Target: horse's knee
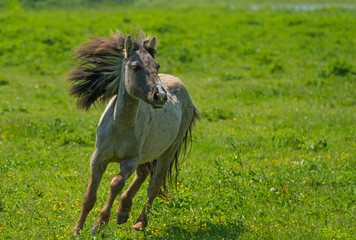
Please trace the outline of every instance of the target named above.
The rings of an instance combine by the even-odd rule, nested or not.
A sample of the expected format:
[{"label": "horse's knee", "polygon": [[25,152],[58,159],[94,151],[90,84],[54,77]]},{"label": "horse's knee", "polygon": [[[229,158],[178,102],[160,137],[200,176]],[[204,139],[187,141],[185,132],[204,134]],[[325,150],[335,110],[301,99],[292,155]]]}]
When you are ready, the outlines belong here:
[{"label": "horse's knee", "polygon": [[119,193],[121,191],[125,184],[125,180],[124,179],[121,175],[116,175],[118,176],[115,176],[112,180],[110,184],[110,191],[114,193]]}]

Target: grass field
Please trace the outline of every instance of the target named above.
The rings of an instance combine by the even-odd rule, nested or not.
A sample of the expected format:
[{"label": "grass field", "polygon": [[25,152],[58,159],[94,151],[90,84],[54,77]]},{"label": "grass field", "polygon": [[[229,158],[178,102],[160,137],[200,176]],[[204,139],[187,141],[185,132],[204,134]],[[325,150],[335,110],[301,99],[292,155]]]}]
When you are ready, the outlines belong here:
[{"label": "grass field", "polygon": [[[133,5],[105,4],[97,8],[51,9],[28,9],[12,12],[3,8],[0,12],[0,239],[68,239],[79,215],[80,204],[89,179],[89,159],[94,149],[96,126],[103,108],[93,109],[89,113],[76,110],[75,101],[67,96],[68,83],[64,81],[67,73],[74,65],[71,59],[73,49],[84,41],[88,34],[107,36],[111,30],[119,29],[125,33],[139,27],[159,39],[157,60],[161,66],[160,72],[176,75],[183,80],[202,116],[194,132],[193,147],[188,160],[182,163],[177,192],[172,192],[173,201],[156,200],[149,218],[149,225],[145,233],[132,233],[131,228],[145,202],[147,183],[143,186],[135,200],[132,213],[128,223],[118,226],[112,217],[110,223],[96,239],[356,239],[356,9],[335,7],[310,11],[296,11],[289,8],[271,9],[268,1],[256,1],[262,8],[239,7],[229,4],[216,6],[212,1],[199,0],[197,6],[187,7],[183,4],[176,8],[171,6],[139,8],[138,1]],[[110,164],[98,191],[98,200],[87,220],[81,239],[91,239],[90,229],[107,198],[110,180],[119,172],[118,164]],[[115,217],[116,205],[111,213]]]}]

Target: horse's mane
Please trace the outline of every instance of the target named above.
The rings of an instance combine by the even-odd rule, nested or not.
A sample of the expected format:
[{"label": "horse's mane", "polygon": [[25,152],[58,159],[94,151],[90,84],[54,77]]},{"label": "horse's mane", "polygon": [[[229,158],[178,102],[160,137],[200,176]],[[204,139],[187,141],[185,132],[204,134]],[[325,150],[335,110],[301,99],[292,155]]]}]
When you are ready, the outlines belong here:
[{"label": "horse's mane", "polygon": [[[68,81],[72,81],[72,85],[69,90],[70,95],[77,97],[77,108],[88,110],[92,105],[97,102],[104,104],[118,93],[121,74],[121,69],[124,56],[124,44],[127,36],[118,31],[116,32],[111,32],[111,36],[107,38],[100,38],[92,35],[86,44],[77,48],[75,51],[74,58],[79,61],[78,66],[69,73]],[[142,31],[137,31],[130,35],[132,35],[134,42],[134,51],[143,48],[154,57],[156,53],[154,49],[150,48],[147,48],[146,44],[149,40]]]}]

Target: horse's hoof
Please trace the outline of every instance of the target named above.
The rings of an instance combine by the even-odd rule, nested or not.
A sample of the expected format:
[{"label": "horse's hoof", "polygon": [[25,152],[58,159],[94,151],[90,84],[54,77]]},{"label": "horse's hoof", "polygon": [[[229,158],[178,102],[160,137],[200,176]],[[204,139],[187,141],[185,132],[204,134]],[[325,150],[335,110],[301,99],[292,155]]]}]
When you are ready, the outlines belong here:
[{"label": "horse's hoof", "polygon": [[80,235],[80,234],[82,230],[78,228],[74,228],[73,231],[73,235],[76,236]]},{"label": "horse's hoof", "polygon": [[117,224],[122,224],[127,222],[129,217],[129,214],[125,214],[127,215],[117,215],[116,220]]},{"label": "horse's hoof", "polygon": [[132,230],[137,231],[144,231],[146,227],[144,223],[142,222],[138,222],[136,223],[132,226]]}]

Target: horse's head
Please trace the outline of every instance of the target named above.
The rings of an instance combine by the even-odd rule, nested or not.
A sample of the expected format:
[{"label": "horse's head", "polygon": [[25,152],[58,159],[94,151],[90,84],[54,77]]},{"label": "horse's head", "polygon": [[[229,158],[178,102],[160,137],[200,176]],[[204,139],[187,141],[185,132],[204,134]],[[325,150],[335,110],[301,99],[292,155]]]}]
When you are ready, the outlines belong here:
[{"label": "horse's head", "polygon": [[143,45],[135,48],[134,43],[131,37],[132,36],[128,36],[125,41],[124,51],[125,59],[123,63],[125,71],[125,84],[126,90],[130,95],[134,97],[139,98],[150,104],[154,109],[163,107],[167,100],[167,95],[166,91],[162,85],[158,74],[159,64],[154,60],[152,52],[155,52],[156,42],[156,38],[153,38],[149,41],[145,41]]}]

